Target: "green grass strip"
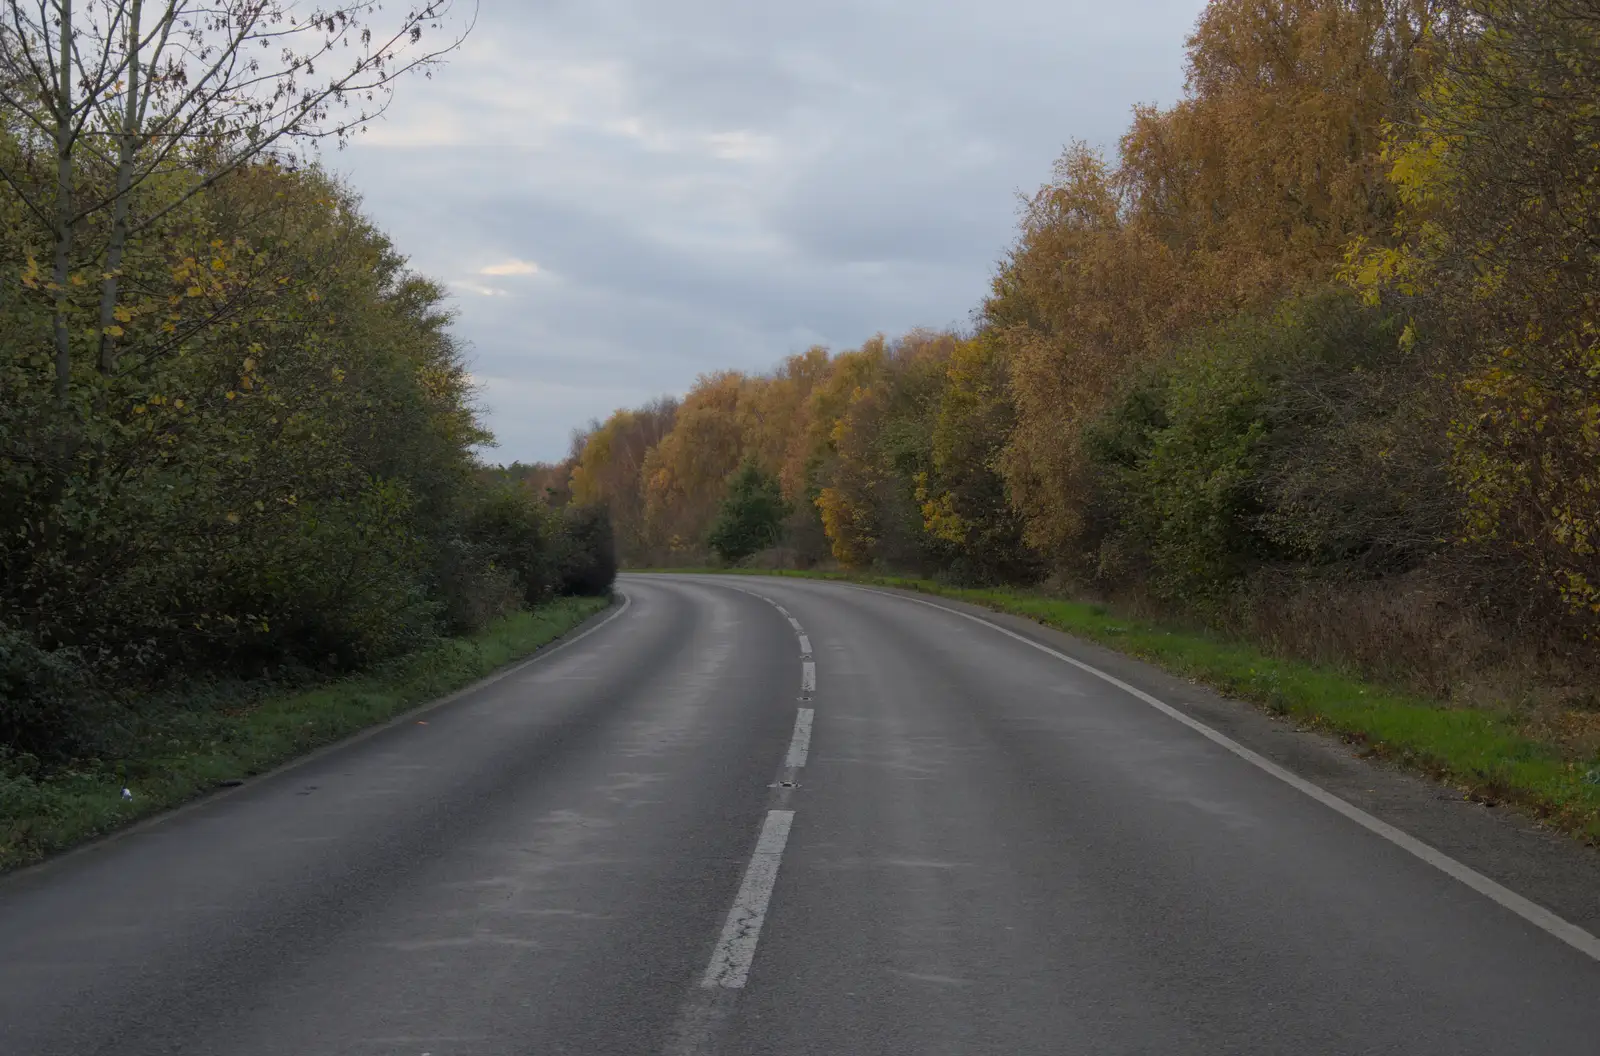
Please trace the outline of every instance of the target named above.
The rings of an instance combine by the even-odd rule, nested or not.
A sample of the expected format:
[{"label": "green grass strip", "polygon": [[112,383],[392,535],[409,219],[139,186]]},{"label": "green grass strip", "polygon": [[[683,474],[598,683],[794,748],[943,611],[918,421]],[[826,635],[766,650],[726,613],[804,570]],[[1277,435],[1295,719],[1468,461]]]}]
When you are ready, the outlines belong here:
[{"label": "green grass strip", "polygon": [[1362,680],[1334,669],[1271,656],[1249,644],[1118,616],[1101,605],[1076,602],[1018,590],[954,588],[930,580],[893,576],[730,569],[694,569],[681,571],[774,575],[834,580],[907,589],[969,602],[996,611],[1019,615],[1144,660],[1270,710],[1363,744],[1368,750],[1455,786],[1475,799],[1513,802],[1558,828],[1593,842],[1600,842],[1600,760],[1581,761],[1564,757],[1556,747],[1521,734],[1513,712],[1454,706]]},{"label": "green grass strip", "polygon": [[[606,598],[567,598],[502,618],[473,636],[446,640],[383,665],[370,672],[308,690],[268,695],[239,707],[208,704],[203,693],[199,700],[166,711],[125,757],[40,775],[0,772],[0,869],[13,868],[181,803],[229,781],[250,777],[470,684],[567,633],[610,603]],[[130,801],[121,797],[124,786],[134,794]]]}]

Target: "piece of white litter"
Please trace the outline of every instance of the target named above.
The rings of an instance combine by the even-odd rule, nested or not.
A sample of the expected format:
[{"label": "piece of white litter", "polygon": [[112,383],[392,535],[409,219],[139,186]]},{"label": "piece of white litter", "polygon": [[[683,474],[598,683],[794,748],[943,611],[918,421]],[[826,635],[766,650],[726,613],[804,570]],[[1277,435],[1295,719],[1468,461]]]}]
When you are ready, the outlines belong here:
[{"label": "piece of white litter", "polygon": [[133,795],[127,787],[124,787],[122,791],[122,796],[123,800],[133,800]]}]

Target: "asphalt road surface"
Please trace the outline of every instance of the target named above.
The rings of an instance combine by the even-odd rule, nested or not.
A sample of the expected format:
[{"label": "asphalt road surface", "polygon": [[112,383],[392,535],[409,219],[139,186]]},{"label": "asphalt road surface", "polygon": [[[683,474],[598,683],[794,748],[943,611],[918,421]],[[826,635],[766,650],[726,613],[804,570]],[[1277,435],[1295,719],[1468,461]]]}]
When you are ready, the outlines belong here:
[{"label": "asphalt road surface", "polygon": [[951,605],[828,583],[760,578],[629,576],[619,585],[628,601],[536,659],[442,706],[0,883],[0,1054],[243,1056],[554,1054],[1404,1054],[1600,1054],[1600,876],[1591,853],[1353,757],[1348,750],[1052,632]]}]

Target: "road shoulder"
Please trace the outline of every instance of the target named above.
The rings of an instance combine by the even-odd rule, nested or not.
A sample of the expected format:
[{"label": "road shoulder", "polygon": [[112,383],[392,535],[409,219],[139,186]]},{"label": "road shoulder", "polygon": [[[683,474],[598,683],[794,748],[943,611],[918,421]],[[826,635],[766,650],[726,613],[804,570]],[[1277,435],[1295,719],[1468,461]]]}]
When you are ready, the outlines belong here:
[{"label": "road shoulder", "polygon": [[534,612],[515,615],[472,638],[445,640],[427,651],[399,658],[374,671],[302,691],[266,696],[232,719],[217,718],[191,735],[142,752],[134,749],[92,771],[28,781],[27,796],[9,797],[0,812],[0,874],[43,868],[65,856],[165,821],[171,816],[317,758],[472,693],[581,636],[618,612],[613,598],[564,598]]}]

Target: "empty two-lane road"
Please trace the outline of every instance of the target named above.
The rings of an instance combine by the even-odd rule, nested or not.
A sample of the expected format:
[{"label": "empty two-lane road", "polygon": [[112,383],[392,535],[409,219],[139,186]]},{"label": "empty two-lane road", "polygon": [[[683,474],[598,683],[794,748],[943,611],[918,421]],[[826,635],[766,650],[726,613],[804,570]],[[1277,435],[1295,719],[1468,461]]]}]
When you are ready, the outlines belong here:
[{"label": "empty two-lane road", "polygon": [[1240,708],[1167,699],[1159,676],[1126,662],[1107,680],[1104,661],[1056,636],[920,600],[838,584],[757,578],[628,576],[619,587],[627,599],[582,634],[457,700],[105,842],[0,881],[0,1051],[4,1056],[426,1054],[998,1054],[1217,1053],[1582,1054],[1600,1053],[1600,947],[1581,903],[1600,876],[1590,857],[1513,823],[1463,813],[1411,779],[1374,770]]}]

